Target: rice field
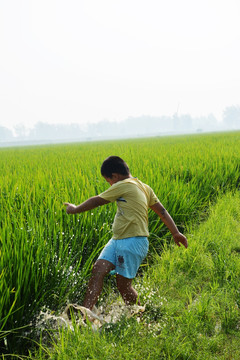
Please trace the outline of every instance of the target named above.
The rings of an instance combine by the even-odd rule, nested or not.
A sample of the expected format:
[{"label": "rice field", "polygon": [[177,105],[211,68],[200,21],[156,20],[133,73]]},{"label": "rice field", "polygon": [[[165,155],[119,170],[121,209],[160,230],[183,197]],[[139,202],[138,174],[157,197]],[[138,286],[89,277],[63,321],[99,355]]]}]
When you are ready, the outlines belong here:
[{"label": "rice field", "polygon": [[[67,201],[77,204],[89,197],[98,194],[108,187],[100,172],[101,163],[108,155],[118,155],[128,163],[132,174],[151,186],[174,219],[180,230],[186,233],[191,226],[196,226],[208,217],[209,206],[226,193],[240,188],[240,132],[228,133],[130,140],[12,148],[0,149],[0,224],[0,349],[0,354],[21,352],[33,344],[22,338],[30,328],[34,328],[34,323],[41,309],[45,307],[55,310],[61,309],[69,302],[81,303],[93,262],[101,249],[111,236],[111,227],[116,205],[111,204],[77,216],[67,216],[63,202]],[[145,265],[150,267],[156,252],[161,253],[162,249],[170,240],[170,235],[153,213],[149,213],[150,245],[150,252]]]}]

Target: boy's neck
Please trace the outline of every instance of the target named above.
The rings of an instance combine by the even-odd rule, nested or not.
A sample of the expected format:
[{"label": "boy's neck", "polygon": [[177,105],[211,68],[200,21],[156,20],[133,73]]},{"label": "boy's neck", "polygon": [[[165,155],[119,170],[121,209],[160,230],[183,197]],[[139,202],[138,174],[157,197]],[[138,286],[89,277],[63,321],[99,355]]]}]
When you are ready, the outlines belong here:
[{"label": "boy's neck", "polygon": [[117,173],[113,173],[111,178],[105,177],[106,181],[111,185],[112,185],[120,181],[130,178],[132,178],[132,174],[124,175]]},{"label": "boy's neck", "polygon": [[117,174],[119,178],[118,182],[119,181],[124,180],[128,178],[132,178],[132,175],[131,174],[127,175],[126,175]]}]

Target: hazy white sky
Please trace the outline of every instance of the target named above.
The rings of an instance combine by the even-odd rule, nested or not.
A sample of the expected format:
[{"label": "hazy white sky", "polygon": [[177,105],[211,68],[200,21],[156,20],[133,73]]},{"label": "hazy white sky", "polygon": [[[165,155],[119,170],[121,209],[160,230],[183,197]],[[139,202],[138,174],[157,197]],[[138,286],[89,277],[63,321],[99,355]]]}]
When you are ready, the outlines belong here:
[{"label": "hazy white sky", "polygon": [[193,116],[213,114],[220,120],[224,107],[240,104],[240,0],[64,0],[0,0],[0,125],[11,126],[20,123],[30,126],[39,121],[54,123],[77,123],[96,122],[104,119],[113,120],[123,120],[130,116],[150,115],[155,116],[188,113]]}]

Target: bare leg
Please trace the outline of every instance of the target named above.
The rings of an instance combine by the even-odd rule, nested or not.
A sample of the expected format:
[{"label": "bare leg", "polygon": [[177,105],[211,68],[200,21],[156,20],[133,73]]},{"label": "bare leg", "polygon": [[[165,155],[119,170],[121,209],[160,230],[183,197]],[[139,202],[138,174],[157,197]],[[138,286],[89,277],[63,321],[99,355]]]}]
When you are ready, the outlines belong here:
[{"label": "bare leg", "polygon": [[115,266],[111,263],[110,262],[105,260],[100,259],[98,260],[97,260],[93,267],[92,274],[92,275],[89,281],[88,286],[83,304],[83,306],[90,309],[91,310],[96,303],[100,294],[101,294],[103,286],[103,282],[104,278],[109,272],[115,268]]},{"label": "bare leg", "polygon": [[140,305],[140,301],[139,301],[137,292],[136,291],[132,286],[132,279],[129,279],[117,274],[116,278],[117,282],[117,286],[125,303],[125,304],[129,305],[132,304],[136,304]]}]

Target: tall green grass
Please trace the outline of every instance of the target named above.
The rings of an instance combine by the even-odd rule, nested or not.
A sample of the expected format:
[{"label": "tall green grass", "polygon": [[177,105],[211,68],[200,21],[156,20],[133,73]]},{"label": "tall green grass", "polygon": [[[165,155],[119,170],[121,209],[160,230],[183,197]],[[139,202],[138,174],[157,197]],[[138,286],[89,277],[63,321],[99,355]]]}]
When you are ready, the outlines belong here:
[{"label": "tall green grass", "polygon": [[[73,331],[62,329],[52,334],[51,345],[46,346],[42,343],[38,352],[30,355],[30,359],[67,360],[93,359],[118,360],[164,359],[173,360],[231,360],[240,358],[239,335],[240,316],[239,280],[240,274],[240,248],[239,244],[240,224],[240,197],[239,192],[235,194],[225,194],[209,212],[209,218],[196,229],[191,229],[189,236],[189,250],[173,246],[165,247],[161,255],[156,255],[152,266],[147,269],[141,279],[136,279],[135,284],[147,308],[141,317],[127,319],[124,315],[118,323],[105,325],[100,332],[93,332],[91,327],[87,328],[75,326]],[[104,299],[106,307],[108,300]]]},{"label": "tall green grass", "polygon": [[[67,216],[62,204],[65,201],[79,203],[89,197],[100,193],[108,186],[101,177],[99,170],[102,162],[107,156],[115,154],[124,158],[130,166],[132,174],[152,186],[161,201],[168,210],[181,230],[185,231],[192,222],[200,222],[207,212],[210,203],[225,192],[239,187],[239,155],[240,133],[233,133],[119,141],[4,149],[0,150],[0,209],[1,213],[0,248],[1,253],[0,262],[0,344],[3,352],[15,351],[17,347],[22,347],[22,339],[17,336],[25,331],[16,330],[28,326],[34,319],[44,304],[54,310],[59,309],[69,301],[81,302],[93,261],[111,235],[111,224],[114,215],[115,205],[109,205],[78,216]],[[163,244],[162,236],[165,240],[170,237],[154,213],[149,213],[149,220],[151,251],[148,260],[155,251],[161,251]]]}]

